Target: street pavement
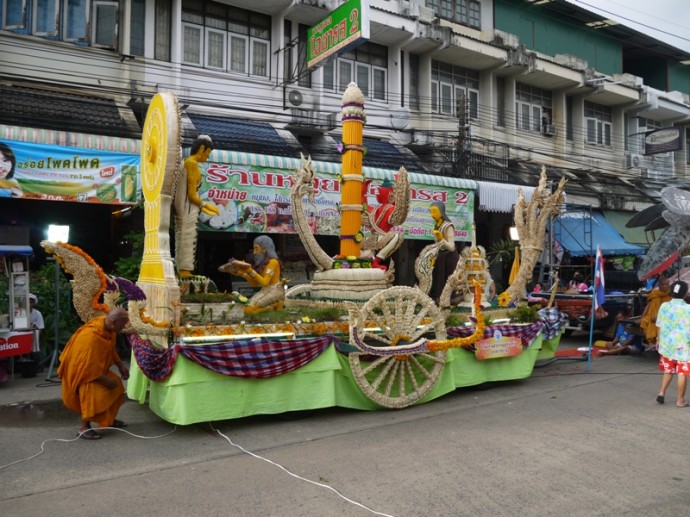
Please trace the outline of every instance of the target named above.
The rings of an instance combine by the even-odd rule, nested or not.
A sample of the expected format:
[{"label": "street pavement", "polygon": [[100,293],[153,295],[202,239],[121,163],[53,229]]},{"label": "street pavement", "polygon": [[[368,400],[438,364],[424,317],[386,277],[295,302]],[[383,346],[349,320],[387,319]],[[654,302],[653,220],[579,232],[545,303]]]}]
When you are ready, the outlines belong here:
[{"label": "street pavement", "polygon": [[[663,406],[654,402],[660,381],[655,354],[640,356],[605,357],[584,361],[562,360],[537,368],[528,379],[460,389],[430,403],[402,410],[360,411],[331,409],[286,416],[263,416],[177,427],[159,419],[145,406],[129,400],[119,414],[130,425],[124,430],[106,430],[101,441],[76,440],[79,417],[61,407],[59,384],[45,381],[45,372],[32,379],[14,378],[0,387],[0,516],[50,515],[225,516],[548,516],[687,515],[690,498],[690,469],[687,452],[690,434],[690,408],[675,407],[675,380]],[[560,350],[587,345],[587,334],[562,339]]]}]

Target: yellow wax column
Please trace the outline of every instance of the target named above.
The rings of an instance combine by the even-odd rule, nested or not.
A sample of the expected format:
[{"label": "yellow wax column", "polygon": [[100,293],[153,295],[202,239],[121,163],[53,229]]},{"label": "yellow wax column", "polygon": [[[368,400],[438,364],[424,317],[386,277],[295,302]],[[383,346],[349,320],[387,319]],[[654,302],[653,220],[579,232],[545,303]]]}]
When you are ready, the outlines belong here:
[{"label": "yellow wax column", "polygon": [[366,119],[364,111],[364,96],[355,82],[349,84],[343,96],[342,105],[343,144],[342,167],[341,212],[340,255],[359,257],[361,252],[360,244],[362,217],[361,190],[363,179],[362,171],[363,155],[363,129]]}]

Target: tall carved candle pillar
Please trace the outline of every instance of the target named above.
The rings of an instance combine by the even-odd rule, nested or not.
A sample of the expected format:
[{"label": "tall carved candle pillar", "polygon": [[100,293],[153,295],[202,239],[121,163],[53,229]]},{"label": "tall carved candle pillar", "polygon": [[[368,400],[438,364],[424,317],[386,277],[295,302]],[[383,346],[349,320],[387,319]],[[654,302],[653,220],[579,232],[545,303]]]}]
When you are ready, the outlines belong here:
[{"label": "tall carved candle pillar", "polygon": [[361,187],[363,181],[362,168],[364,150],[363,143],[363,129],[366,119],[364,111],[364,97],[358,86],[354,83],[350,83],[343,96],[342,105],[342,124],[343,128],[342,145],[342,168],[341,215],[340,255],[359,257],[361,252],[361,232],[362,220]]}]

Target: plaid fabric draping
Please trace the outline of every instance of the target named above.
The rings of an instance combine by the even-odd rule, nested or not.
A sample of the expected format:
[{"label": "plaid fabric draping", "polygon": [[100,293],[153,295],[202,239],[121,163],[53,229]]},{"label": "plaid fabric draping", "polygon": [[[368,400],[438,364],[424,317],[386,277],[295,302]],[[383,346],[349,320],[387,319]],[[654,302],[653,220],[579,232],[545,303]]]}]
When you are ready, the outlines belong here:
[{"label": "plaid fabric draping", "polygon": [[[523,348],[527,348],[536,338],[542,330],[544,326],[544,322],[538,321],[528,325],[519,325],[503,324],[486,326],[484,333],[483,338],[488,338],[492,337],[496,331],[500,331],[502,335],[510,337],[520,337]],[[473,326],[467,327],[463,326],[453,327],[447,329],[447,333],[449,337],[469,337],[475,330]],[[466,349],[470,350],[474,350],[474,346],[467,346]]]},{"label": "plaid fabric draping", "polygon": [[329,335],[311,338],[281,341],[264,339],[242,340],[226,343],[203,345],[183,345],[177,344],[167,349],[160,349],[132,334],[130,340],[136,361],[143,373],[152,380],[161,381],[170,375],[178,353],[203,367],[218,373],[231,376],[260,379],[273,377],[294,371],[317,357],[331,344],[336,342],[336,338]]},{"label": "plaid fabric draping", "polygon": [[539,310],[538,313],[540,320],[544,322],[543,340],[547,340],[553,338],[559,335],[568,322],[568,316],[555,307],[550,308],[544,308]]},{"label": "plaid fabric draping", "polygon": [[169,348],[162,348],[156,347],[136,334],[132,333],[128,337],[137,364],[144,374],[150,379],[156,381],[163,381],[172,373],[172,369],[179,350],[177,345]]}]

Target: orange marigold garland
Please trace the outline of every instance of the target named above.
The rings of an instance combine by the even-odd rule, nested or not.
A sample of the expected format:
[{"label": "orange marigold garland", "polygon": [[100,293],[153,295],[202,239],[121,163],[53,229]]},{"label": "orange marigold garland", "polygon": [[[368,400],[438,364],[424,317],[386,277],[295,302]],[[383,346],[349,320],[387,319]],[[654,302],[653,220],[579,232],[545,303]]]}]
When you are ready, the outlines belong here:
[{"label": "orange marigold garland", "polygon": [[447,350],[450,348],[457,348],[467,346],[476,342],[482,338],[485,330],[485,319],[482,310],[481,302],[482,294],[482,289],[478,282],[475,282],[474,291],[474,309],[476,317],[476,324],[475,331],[470,336],[438,341],[432,340],[427,343],[428,350],[434,352]]}]

